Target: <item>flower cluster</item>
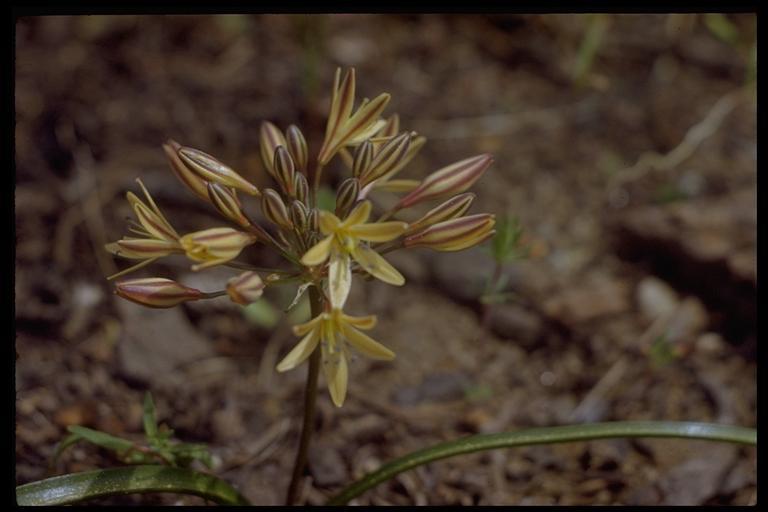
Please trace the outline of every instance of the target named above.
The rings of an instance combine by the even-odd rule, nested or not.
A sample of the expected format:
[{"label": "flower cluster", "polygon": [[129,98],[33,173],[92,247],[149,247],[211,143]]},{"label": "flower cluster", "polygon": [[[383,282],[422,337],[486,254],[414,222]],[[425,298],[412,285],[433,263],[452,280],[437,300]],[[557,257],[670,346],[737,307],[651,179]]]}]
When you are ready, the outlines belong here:
[{"label": "flower cluster", "polygon": [[[306,140],[299,128],[291,124],[284,132],[270,122],[263,122],[259,134],[260,150],[266,172],[274,179],[275,187],[261,190],[217,158],[169,140],[163,147],[174,174],[192,193],[212,206],[235,227],[223,226],[180,235],[165,217],[139,179],[146,203],[129,191],[127,197],[137,219],[130,224],[130,235],[105,247],[115,255],[139,262],[110,278],[118,277],[171,254],[183,254],[192,261],[194,272],[221,264],[246,271],[227,281],[226,289],[207,293],[161,277],[124,280],[116,283],[116,294],[147,307],[166,308],[185,302],[227,295],[234,303],[246,305],[260,298],[265,287],[299,282],[299,294],[311,286],[319,299],[314,318],[292,329],[301,339],[276,367],[281,372],[293,369],[320,348],[323,369],[333,403],[341,407],[346,397],[349,359],[354,351],[375,359],[392,360],[394,353],[361,331],[375,328],[376,316],[355,317],[343,312],[355,274],[367,275],[396,287],[404,284],[405,278],[382,254],[409,247],[425,247],[440,251],[457,251],[482,243],[494,234],[495,217],[490,214],[465,215],[476,196],[467,191],[492,163],[492,156],[484,154],[468,158],[431,173],[423,181],[397,178],[401,170],[413,159],[426,140],[413,131],[401,131],[399,117],[381,118],[390,98],[387,93],[362,102],[355,110],[355,72],[352,68],[341,77],[341,69],[336,74],[324,141],[311,168]],[[337,157],[352,175],[338,185],[334,212],[320,209],[316,198],[323,169]],[[269,271],[263,278],[256,269],[237,259],[243,250],[257,242],[272,248],[284,257],[288,268]],[[242,208],[240,194],[258,197],[267,228],[250,218]],[[391,209],[381,212],[375,222],[373,197],[381,190],[401,196]],[[439,204],[411,222],[394,218],[417,204],[441,200]]]}]

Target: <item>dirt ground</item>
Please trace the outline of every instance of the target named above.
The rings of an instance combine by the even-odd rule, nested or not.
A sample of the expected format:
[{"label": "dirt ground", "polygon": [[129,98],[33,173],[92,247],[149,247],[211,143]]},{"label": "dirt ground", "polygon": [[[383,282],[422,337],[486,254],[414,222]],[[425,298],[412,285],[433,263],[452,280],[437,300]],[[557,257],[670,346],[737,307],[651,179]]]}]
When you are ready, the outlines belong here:
[{"label": "dirt ground", "polygon": [[[517,215],[531,256],[504,266],[509,301],[484,309],[479,300],[494,264],[483,248],[457,253],[393,252],[390,259],[409,279],[404,288],[357,281],[350,300],[352,313],[379,315],[374,336],[398,354],[392,364],[359,359],[351,367],[350,394],[343,408],[334,408],[322,382],[318,422],[302,502],[315,505],[383,462],[421,447],[473,433],[583,422],[626,420],[685,420],[756,426],[756,104],[752,85],[755,15],[468,16],[406,15],[250,16],[98,16],[21,18],[16,25],[16,480],[19,485],[47,476],[50,457],[69,424],[80,424],[133,439],[140,435],[142,394],[151,389],[160,415],[184,441],[208,443],[214,456],[214,473],[234,484],[254,504],[279,504],[283,498],[298,436],[305,367],[279,375],[274,365],[296,341],[284,316],[276,325],[255,320],[224,298],[152,312],[116,298],[104,277],[125,266],[100,248],[123,235],[130,210],[123,196],[140,176],[179,232],[210,228],[221,222],[178,183],[167,167],[160,145],[169,138],[214,154],[261,187],[270,184],[259,160],[258,127],[265,118],[283,128],[296,121],[308,136],[311,154],[320,147],[335,67],[355,66],[360,95],[393,94],[387,113],[398,112],[403,126],[425,135],[429,141],[402,177],[419,177],[456,160],[483,152],[493,153],[496,161],[474,190],[479,194],[472,211]],[[440,461],[403,474],[356,499],[355,504],[623,504],[748,504],[756,502],[756,450],[721,444],[665,440],[615,440],[497,451]],[[136,276],[162,275],[208,290],[217,289],[233,272],[219,268],[193,275],[184,258],[170,258],[138,272]],[[118,465],[110,453],[81,444],[63,456],[53,471],[57,474]],[[153,494],[101,500],[99,504],[202,503],[197,498]],[[276,265],[275,257],[257,246],[246,256],[253,264]],[[292,297],[269,293],[266,299],[278,313]]]}]

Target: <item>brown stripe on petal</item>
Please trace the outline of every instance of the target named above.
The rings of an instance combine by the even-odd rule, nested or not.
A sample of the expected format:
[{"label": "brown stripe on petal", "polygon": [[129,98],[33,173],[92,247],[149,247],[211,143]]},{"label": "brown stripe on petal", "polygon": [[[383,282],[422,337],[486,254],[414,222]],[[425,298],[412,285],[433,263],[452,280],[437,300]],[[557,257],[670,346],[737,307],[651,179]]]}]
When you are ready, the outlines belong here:
[{"label": "brown stripe on petal", "polygon": [[177,151],[181,146],[174,141],[170,141],[162,146],[169,161],[172,171],[183,184],[196,195],[205,201],[209,200],[207,194],[205,181],[188,169],[179,157]]}]

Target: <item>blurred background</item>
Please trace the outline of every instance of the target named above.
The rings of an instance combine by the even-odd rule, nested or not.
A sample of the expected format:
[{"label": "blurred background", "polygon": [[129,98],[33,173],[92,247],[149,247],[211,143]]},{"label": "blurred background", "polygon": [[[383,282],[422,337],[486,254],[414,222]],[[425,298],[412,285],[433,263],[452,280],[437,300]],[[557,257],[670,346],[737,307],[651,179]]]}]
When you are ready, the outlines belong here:
[{"label": "blurred background", "polygon": [[[315,156],[321,144],[336,66],[357,68],[358,97],[393,94],[386,114],[399,113],[402,127],[427,136],[427,144],[400,177],[417,178],[462,158],[489,151],[496,161],[474,189],[478,196],[471,213],[490,212],[519,221],[525,257],[502,265],[502,291],[489,301],[486,292],[496,264],[485,247],[458,253],[394,252],[387,257],[407,276],[408,284],[399,290],[376,281],[353,287],[351,312],[379,315],[373,336],[398,353],[392,364],[359,359],[352,365],[349,397],[341,410],[333,407],[322,382],[317,429],[302,501],[313,505],[386,460],[423,446],[465,435],[538,426],[614,420],[689,420],[755,426],[756,136],[755,15],[430,15],[96,16],[20,18],[16,25],[16,480],[20,484],[55,474],[119,465],[109,452],[84,444],[69,450],[50,471],[47,464],[69,425],[83,425],[131,439],[140,439],[143,393],[152,390],[160,416],[183,441],[209,443],[215,471],[259,505],[282,502],[298,435],[305,367],[279,375],[273,367],[296,341],[288,328],[307,314],[304,305],[285,317],[292,295],[269,293],[256,307],[242,308],[223,298],[162,311],[146,310],[115,297],[106,276],[128,265],[104,252],[102,244],[122,238],[131,212],[124,196],[139,176],[180,233],[221,225],[214,211],[188,193],[170,172],[160,145],[169,138],[211,153],[261,187],[272,186],[259,158],[258,132],[261,121],[300,125]],[[360,504],[747,504],[756,502],[756,450],[726,445],[670,440],[615,440],[500,451],[445,460],[401,475],[354,501]],[[234,270],[217,268],[195,275],[182,257],[167,258],[133,275],[170,277],[207,291],[219,289]],[[197,498],[157,495],[104,500],[100,503],[202,503]],[[255,245],[244,258],[259,265],[276,264],[273,256]],[[345,177],[338,163],[327,170],[331,185]]]}]

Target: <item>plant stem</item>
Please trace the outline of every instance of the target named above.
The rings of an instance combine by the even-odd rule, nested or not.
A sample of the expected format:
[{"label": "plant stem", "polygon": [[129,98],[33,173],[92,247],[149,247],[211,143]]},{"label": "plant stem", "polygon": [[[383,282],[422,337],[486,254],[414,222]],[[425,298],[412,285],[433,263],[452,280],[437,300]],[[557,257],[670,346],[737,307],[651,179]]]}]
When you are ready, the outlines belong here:
[{"label": "plant stem", "polygon": [[141,493],[166,492],[196,495],[223,505],[251,505],[248,501],[226,482],[214,476],[186,469],[155,465],[142,465],[99,470],[63,475],[21,485],[16,488],[16,498],[19,506],[45,506],[70,504],[108,496]]},{"label": "plant stem", "polygon": [[[297,498],[299,487],[306,465],[311,437],[313,433],[319,373],[321,352],[319,344],[309,358],[309,366],[305,390],[304,412],[301,436],[299,446],[295,460],[291,479],[286,496],[286,505],[293,505]],[[323,311],[323,299],[320,289],[316,286],[311,286],[309,292],[312,318],[320,315]]]},{"label": "plant stem", "polygon": [[753,429],[732,426],[689,422],[640,421],[636,422],[611,422],[525,429],[520,431],[494,434],[475,435],[443,443],[411,453],[385,464],[377,470],[348,486],[328,501],[326,505],[342,505],[366,491],[404,471],[434,461],[457,455],[493,449],[613,438],[683,438],[727,442],[748,445],[757,445],[757,432]]}]

